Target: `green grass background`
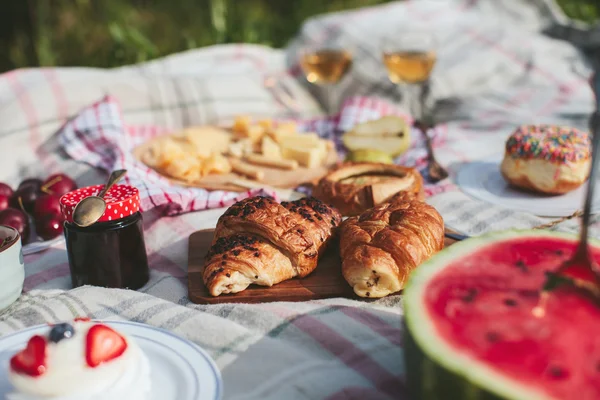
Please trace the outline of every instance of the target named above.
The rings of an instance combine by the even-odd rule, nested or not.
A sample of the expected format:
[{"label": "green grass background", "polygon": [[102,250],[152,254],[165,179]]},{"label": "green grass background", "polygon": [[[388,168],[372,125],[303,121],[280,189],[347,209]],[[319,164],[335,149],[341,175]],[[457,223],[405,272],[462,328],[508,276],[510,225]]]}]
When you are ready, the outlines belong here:
[{"label": "green grass background", "polygon": [[[384,3],[390,0],[25,0],[10,0],[4,2],[0,22],[0,72],[22,67],[35,66],[77,66],[114,67],[148,60],[180,51],[214,44],[238,42],[255,43],[282,48],[294,36],[305,19],[318,14]],[[592,21],[600,17],[598,0],[558,0],[566,12],[587,21]]]}]

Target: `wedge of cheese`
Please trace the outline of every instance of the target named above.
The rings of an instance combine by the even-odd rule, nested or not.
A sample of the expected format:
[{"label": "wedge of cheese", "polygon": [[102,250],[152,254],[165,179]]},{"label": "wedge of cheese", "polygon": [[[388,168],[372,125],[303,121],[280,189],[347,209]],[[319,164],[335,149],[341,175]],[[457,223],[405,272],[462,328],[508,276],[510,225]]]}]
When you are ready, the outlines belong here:
[{"label": "wedge of cheese", "polygon": [[302,148],[286,147],[282,147],[281,151],[284,159],[294,160],[298,162],[301,166],[309,168],[313,168],[321,166],[323,162],[323,153],[321,149],[316,147],[310,148]]},{"label": "wedge of cheese", "polygon": [[201,171],[201,175],[204,176],[211,174],[223,174],[231,172],[232,168],[230,163],[226,157],[219,153],[215,152],[210,155],[210,157],[202,161],[200,169]]},{"label": "wedge of cheese", "polygon": [[307,133],[284,137],[283,137],[279,144],[281,148],[282,155],[284,159],[290,159],[295,160],[301,165],[308,168],[313,168],[322,165],[326,159],[328,150],[327,141],[323,140],[315,133]]},{"label": "wedge of cheese", "polygon": [[208,158],[213,152],[226,152],[232,140],[232,136],[231,133],[223,129],[216,127],[207,126],[205,127],[190,127],[185,129],[177,135],[191,145],[198,156],[202,158]]},{"label": "wedge of cheese", "polygon": [[262,155],[268,158],[275,160],[279,160],[282,158],[281,149],[279,145],[273,140],[270,137],[266,136],[262,139],[261,147],[261,151]]}]

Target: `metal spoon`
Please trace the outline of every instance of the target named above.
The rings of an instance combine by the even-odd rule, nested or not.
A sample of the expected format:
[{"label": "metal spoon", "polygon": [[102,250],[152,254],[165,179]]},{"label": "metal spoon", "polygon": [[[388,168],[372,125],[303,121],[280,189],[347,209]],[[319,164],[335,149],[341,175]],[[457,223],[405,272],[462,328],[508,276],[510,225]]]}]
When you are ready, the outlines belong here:
[{"label": "metal spoon", "polygon": [[73,222],[80,227],[87,227],[98,221],[104,213],[106,209],[106,203],[103,198],[113,185],[117,183],[127,172],[127,170],[117,170],[112,172],[104,188],[95,196],[86,197],[77,204],[73,212]]}]

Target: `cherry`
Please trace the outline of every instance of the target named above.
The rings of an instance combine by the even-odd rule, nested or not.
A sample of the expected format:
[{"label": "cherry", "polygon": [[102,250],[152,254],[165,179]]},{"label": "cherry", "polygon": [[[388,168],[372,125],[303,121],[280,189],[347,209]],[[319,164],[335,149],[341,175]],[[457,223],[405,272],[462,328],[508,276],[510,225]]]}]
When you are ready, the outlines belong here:
[{"label": "cherry", "polygon": [[56,195],[44,195],[36,199],[33,213],[35,218],[41,220],[51,216],[61,215],[60,201],[60,196]]},{"label": "cherry", "polygon": [[62,234],[64,229],[63,225],[64,219],[62,216],[54,215],[36,221],[36,226],[37,232],[40,237],[45,240],[50,240],[56,238]]},{"label": "cherry", "polygon": [[10,205],[10,197],[6,195],[2,194],[0,194],[0,211],[1,211],[8,208]]},{"label": "cherry", "polygon": [[0,195],[2,195],[10,198],[13,194],[13,192],[12,188],[8,185],[0,182]]},{"label": "cherry", "polygon": [[14,193],[11,199],[11,207],[21,209],[21,203],[26,212],[32,212],[34,208],[36,201],[40,194],[39,188],[34,184],[27,184],[19,187]]},{"label": "cherry", "polygon": [[50,176],[44,181],[42,185],[41,190],[46,193],[55,195],[59,197],[76,189],[77,185],[71,178],[64,174],[55,174]]},{"label": "cherry", "polygon": [[22,181],[19,185],[17,189],[21,189],[25,187],[34,187],[36,191],[40,191],[40,189],[42,185],[42,180],[37,178],[30,178]]},{"label": "cherry", "polygon": [[0,212],[0,225],[6,225],[14,228],[18,231],[21,236],[23,243],[27,242],[30,233],[28,217],[25,213],[18,209],[12,208],[8,208]]}]

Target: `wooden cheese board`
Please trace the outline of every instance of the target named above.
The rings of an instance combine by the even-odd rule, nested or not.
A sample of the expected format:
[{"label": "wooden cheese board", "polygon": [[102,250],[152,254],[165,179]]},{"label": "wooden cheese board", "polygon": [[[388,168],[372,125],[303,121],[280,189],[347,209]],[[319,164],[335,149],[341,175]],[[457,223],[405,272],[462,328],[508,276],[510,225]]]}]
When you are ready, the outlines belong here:
[{"label": "wooden cheese board", "polygon": [[[242,180],[250,180],[257,185],[285,189],[293,188],[306,183],[314,183],[324,176],[335,165],[339,162],[339,157],[332,141],[321,138],[315,133],[301,133],[296,131],[295,123],[286,127],[266,129],[256,125],[258,136],[251,138],[248,130],[246,134],[235,131],[232,126],[204,126],[188,127],[181,131],[155,137],[134,148],[133,157],[176,185],[203,188],[209,190],[221,190],[242,192],[247,190],[249,186],[238,184]],[[252,129],[246,121],[243,129]],[[200,174],[196,174],[197,170],[205,170]],[[164,168],[156,168],[160,164]]]},{"label": "wooden cheese board", "polygon": [[[192,302],[201,304],[236,303],[257,303],[281,301],[304,301],[328,298],[341,297],[356,299],[362,299],[354,294],[353,290],[344,279],[341,273],[341,264],[337,244],[332,244],[320,260],[318,265],[314,272],[305,278],[285,281],[271,287],[266,287],[253,285],[241,292],[214,297],[209,294],[203,282],[202,273],[204,262],[204,258],[210,247],[214,234],[214,229],[195,231],[189,239],[188,276],[188,297]],[[454,239],[445,238],[445,247],[455,243]]]}]

